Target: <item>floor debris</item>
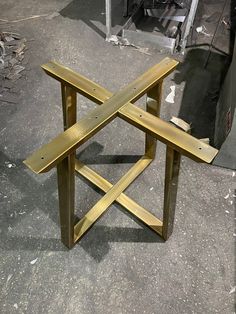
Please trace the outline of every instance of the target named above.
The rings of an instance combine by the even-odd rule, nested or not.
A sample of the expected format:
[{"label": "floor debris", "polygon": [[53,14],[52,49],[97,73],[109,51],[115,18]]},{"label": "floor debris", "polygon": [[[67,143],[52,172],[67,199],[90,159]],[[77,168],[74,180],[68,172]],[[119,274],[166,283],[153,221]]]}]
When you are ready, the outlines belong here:
[{"label": "floor debris", "polygon": [[224,199],[228,199],[229,198],[229,194],[227,194],[224,198]]},{"label": "floor debris", "polygon": [[12,103],[14,104],[18,102],[18,98],[15,92],[12,92],[11,88],[14,88],[14,82],[22,77],[22,74],[25,68],[22,64],[24,57],[24,53],[26,46],[26,39],[21,37],[18,33],[0,31],[0,87],[1,85],[0,92],[0,98],[1,102]]},{"label": "floor debris", "polygon": [[6,167],[11,168],[17,167],[16,166],[14,163],[6,162],[5,161]]},{"label": "floor debris", "polygon": [[11,275],[8,275],[6,283],[7,285],[8,283],[11,279],[13,276],[13,274],[9,274]]},{"label": "floor debris", "polygon": [[111,43],[115,46],[119,46],[122,50],[123,47],[131,47],[135,48],[138,52],[148,55],[152,55],[148,52],[150,50],[147,48],[140,47],[133,44],[128,41],[128,39],[114,35],[113,35],[109,38],[105,40]]},{"label": "floor debris", "polygon": [[176,87],[174,86],[170,86],[171,91],[168,96],[167,96],[165,100],[166,102],[174,104],[175,92]]},{"label": "floor debris", "polygon": [[0,19],[0,22],[5,23],[16,23],[29,20],[34,19],[40,18],[43,17],[47,17],[51,14],[43,14],[41,15],[35,15],[28,17],[27,17],[20,19],[14,20],[10,20]]},{"label": "floor debris", "polygon": [[208,37],[211,37],[212,35],[208,33],[207,32],[207,28],[203,25],[196,28],[197,33],[198,33],[202,34]]},{"label": "floor debris", "polygon": [[230,290],[229,294],[232,294],[236,292],[236,286],[235,286]]},{"label": "floor debris", "polygon": [[173,116],[170,120],[170,122],[171,122],[176,126],[182,130],[188,133],[191,131],[191,125],[189,124],[185,121],[179,118]]},{"label": "floor debris", "polygon": [[31,265],[33,265],[37,262],[38,258],[35,259],[30,262]]},{"label": "floor debris", "polygon": [[201,138],[203,139],[199,139],[206,144],[208,144],[209,146],[210,142],[210,139],[208,138]]}]

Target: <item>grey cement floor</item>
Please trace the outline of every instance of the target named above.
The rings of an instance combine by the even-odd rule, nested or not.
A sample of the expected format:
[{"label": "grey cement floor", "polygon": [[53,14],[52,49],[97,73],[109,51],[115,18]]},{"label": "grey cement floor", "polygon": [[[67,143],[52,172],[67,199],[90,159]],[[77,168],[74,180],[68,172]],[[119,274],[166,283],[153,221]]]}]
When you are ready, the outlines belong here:
[{"label": "grey cement floor", "polygon": [[[82,19],[77,18],[87,5],[92,6],[92,1],[73,1],[73,11],[78,4],[78,14],[71,18],[60,16],[50,19],[42,18],[15,24],[2,24],[0,29],[20,32],[28,41],[25,61],[26,69],[25,75],[14,87],[19,99],[17,104],[0,103],[1,166],[0,205],[0,313],[77,313],[81,314],[102,313],[145,313],[149,314],[196,313],[234,313],[235,261],[235,177],[232,171],[202,164],[197,164],[187,158],[182,158],[174,234],[166,243],[144,226],[140,224],[117,205],[111,206],[109,210],[87,235],[70,252],[61,244],[58,215],[58,201],[55,171],[38,176],[31,173],[22,163],[28,155],[62,131],[62,120],[59,84],[44,74],[39,65],[52,59],[56,60],[89,77],[112,91],[116,91],[163,58],[162,54],[154,52],[149,56],[131,48],[121,49],[105,42],[101,36],[104,29],[103,1],[98,1],[96,10],[88,10]],[[144,134],[124,122],[116,119],[79,150],[80,157],[114,183],[143,151]],[[127,190],[127,194],[161,218],[163,185],[164,147],[159,144],[158,158],[136,182]],[[10,0],[1,0],[1,19],[14,19],[37,14],[49,14],[60,11],[71,5],[70,0],[61,1],[57,0],[38,2],[31,0],[18,1]],[[179,111],[186,82],[174,83],[174,74],[165,81],[161,118],[168,120]],[[78,177],[76,189],[77,215],[81,216],[102,196]],[[82,116],[95,106],[80,96],[78,102],[78,116]],[[175,104],[168,104],[164,100],[172,85],[176,85]],[[114,165],[114,155],[121,155],[119,164]],[[7,163],[12,163],[16,167],[8,168]]]}]

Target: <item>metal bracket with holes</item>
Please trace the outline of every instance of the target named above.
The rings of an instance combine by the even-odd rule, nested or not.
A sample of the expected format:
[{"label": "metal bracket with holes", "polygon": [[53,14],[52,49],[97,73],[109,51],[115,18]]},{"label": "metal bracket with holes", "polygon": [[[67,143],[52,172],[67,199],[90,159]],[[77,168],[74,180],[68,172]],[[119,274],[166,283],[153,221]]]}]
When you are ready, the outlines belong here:
[{"label": "metal bracket with holes", "polygon": [[[80,239],[108,208],[113,202],[117,202],[167,241],[173,230],[180,160],[182,154],[198,162],[211,163],[218,151],[214,148],[206,144],[159,118],[161,102],[162,80],[176,68],[178,62],[172,59],[166,58],[150,69],[130,84],[114,94],[79,74],[55,62],[51,62],[42,66],[46,73],[61,83],[63,115],[64,121],[64,131],[49,143],[45,145],[23,162],[35,173],[44,173],[57,166],[60,220],[62,242],[69,248],[73,247],[76,242]],[[117,117],[123,119],[146,133],[145,148],[145,154],[114,186],[97,173],[76,159],[76,149]],[[163,222],[123,193],[126,188],[134,181],[155,158],[157,139],[167,145],[164,195]],[[74,207],[75,201],[75,171],[106,193],[79,222],[75,223]],[[93,101],[100,106],[91,111],[82,119],[76,122],[76,98],[77,92]],[[146,111],[135,106],[134,102],[147,93]]]}]

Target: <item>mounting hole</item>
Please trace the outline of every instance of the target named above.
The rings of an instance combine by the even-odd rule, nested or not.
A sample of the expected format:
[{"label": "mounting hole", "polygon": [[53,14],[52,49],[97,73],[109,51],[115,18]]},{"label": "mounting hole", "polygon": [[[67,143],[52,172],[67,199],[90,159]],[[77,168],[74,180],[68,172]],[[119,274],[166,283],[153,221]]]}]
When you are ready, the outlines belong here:
[{"label": "mounting hole", "polygon": [[136,90],[136,87],[132,88],[135,90]]},{"label": "mounting hole", "polygon": [[200,150],[203,148],[199,147],[199,151]]},{"label": "mounting hole", "polygon": [[142,117],[141,113],[140,116],[141,117]]},{"label": "mounting hole", "polygon": [[45,157],[41,157],[42,161],[44,158]]},{"label": "mounting hole", "polygon": [[94,118],[97,119],[99,117],[97,116]]}]

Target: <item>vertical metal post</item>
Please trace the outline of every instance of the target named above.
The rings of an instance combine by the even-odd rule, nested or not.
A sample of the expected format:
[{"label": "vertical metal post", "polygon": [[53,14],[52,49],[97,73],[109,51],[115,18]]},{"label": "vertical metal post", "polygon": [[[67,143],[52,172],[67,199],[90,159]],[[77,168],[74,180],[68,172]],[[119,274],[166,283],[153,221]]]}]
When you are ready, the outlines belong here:
[{"label": "vertical metal post", "polygon": [[[164,82],[160,82],[160,83],[150,90],[147,94],[146,107],[146,111],[151,114],[158,117],[160,116],[161,103],[162,93],[162,83]],[[155,158],[156,150],[156,146],[157,140],[148,134],[146,134],[145,147],[145,155],[153,159]]]},{"label": "vertical metal post", "polygon": [[124,7],[123,16],[126,17],[129,15],[129,0],[124,0]]},{"label": "vertical metal post", "polygon": [[107,28],[106,33],[106,40],[109,41],[111,37],[111,27],[112,29],[111,15],[112,11],[111,10],[111,0],[106,0],[106,30]]},{"label": "vertical metal post", "polygon": [[[72,248],[74,244],[74,216],[75,194],[75,152],[74,152],[60,162],[57,166],[58,185],[59,205],[60,218],[61,232],[61,237],[62,241],[68,248]],[[76,123],[76,92],[71,88],[63,84],[61,85],[62,97],[63,118],[64,124],[64,130],[68,129],[71,126]]]},{"label": "vertical metal post", "polygon": [[187,22],[183,37],[183,38],[180,45],[182,51],[184,52],[185,49],[187,44],[187,40],[195,18],[198,5],[199,1],[200,0],[192,0],[191,7],[189,13]]},{"label": "vertical metal post", "polygon": [[166,241],[169,238],[173,231],[174,220],[175,216],[175,211],[177,194],[178,184],[178,180],[180,164],[181,157],[180,153],[176,151],[172,148],[167,146],[166,151],[166,162],[165,177],[164,198],[163,221],[163,237]]}]

